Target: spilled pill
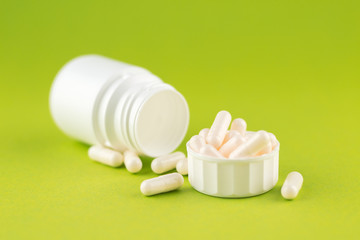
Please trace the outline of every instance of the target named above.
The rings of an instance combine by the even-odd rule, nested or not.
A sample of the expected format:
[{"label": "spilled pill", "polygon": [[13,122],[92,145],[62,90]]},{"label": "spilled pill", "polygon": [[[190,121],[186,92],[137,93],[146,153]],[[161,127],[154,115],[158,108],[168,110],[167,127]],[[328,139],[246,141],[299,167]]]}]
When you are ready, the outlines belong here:
[{"label": "spilled pill", "polygon": [[213,146],[209,144],[207,144],[203,146],[200,150],[200,154],[201,154],[214,157],[223,158],[224,158],[218,150]]},{"label": "spilled pill", "polygon": [[246,131],[247,125],[245,121],[246,120],[244,120],[240,118],[236,118],[238,119],[234,119],[231,125],[231,130],[235,130],[239,132],[242,136],[245,136],[246,135]]},{"label": "spilled pill", "polygon": [[93,160],[109,166],[116,167],[117,167],[121,166],[123,162],[123,158],[122,154],[118,152],[108,148],[101,146],[96,145],[91,147],[90,147],[88,151],[88,156]]},{"label": "spilled pill", "polygon": [[125,151],[124,154],[124,164],[126,168],[129,172],[134,173],[139,172],[142,168],[142,162],[140,158],[139,158],[137,154],[131,151]]},{"label": "spilled pill", "polygon": [[171,173],[154,178],[146,180],[141,183],[140,189],[143,194],[147,196],[149,196],[157,194],[174,190],[179,188],[183,185],[184,181],[184,179],[182,175],[178,173]]},{"label": "spilled pill", "polygon": [[220,111],[217,115],[212,125],[206,138],[206,142],[209,144],[213,145],[215,148],[219,148],[223,142],[224,139],[228,128],[230,124],[231,120],[231,116],[229,112],[225,111]]},{"label": "spilled pill", "polygon": [[174,152],[174,153],[162,156],[154,159],[151,164],[152,171],[158,174],[160,174],[166,172],[175,168],[179,160],[186,158],[185,154],[181,152]]},{"label": "spilled pill", "polygon": [[303,176],[298,172],[294,171],[294,172],[289,173],[281,189],[281,193],[284,198],[287,199],[295,199],[298,194],[302,186],[303,182]]},{"label": "spilled pill", "polygon": [[188,173],[188,162],[187,158],[182,158],[184,159],[179,160],[177,164],[176,163],[176,168],[177,172],[181,174],[182,175],[187,175]]},{"label": "spilled pill", "polygon": [[265,131],[258,131],[253,135],[243,144],[238,147],[231,153],[230,152],[229,158],[233,159],[243,157],[253,156],[255,155],[264,148],[265,148],[268,143],[270,142],[270,138],[267,132]]},{"label": "spilled pill", "polygon": [[196,135],[192,137],[189,141],[189,145],[195,152],[199,152],[202,146],[204,146],[206,144],[205,141],[204,137],[203,137],[199,135]]}]

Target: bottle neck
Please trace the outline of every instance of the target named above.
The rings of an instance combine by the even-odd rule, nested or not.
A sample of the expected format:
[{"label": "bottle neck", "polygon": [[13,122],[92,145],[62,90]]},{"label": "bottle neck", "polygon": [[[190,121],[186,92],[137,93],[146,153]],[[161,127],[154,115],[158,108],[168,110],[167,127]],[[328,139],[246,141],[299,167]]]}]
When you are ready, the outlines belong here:
[{"label": "bottle neck", "polygon": [[[144,107],[154,96],[162,92],[178,92],[171,86],[164,83],[157,77],[149,73],[140,73],[142,74],[125,75],[112,79],[104,86],[104,90],[99,94],[98,99],[99,104],[94,108],[98,110],[94,112],[94,128],[98,139],[101,144],[123,151],[130,149],[141,154],[144,153],[143,146],[139,143],[138,134],[139,129],[137,129],[139,120],[139,115]],[[143,131],[149,131],[146,129],[141,129],[141,135],[147,134]]]}]

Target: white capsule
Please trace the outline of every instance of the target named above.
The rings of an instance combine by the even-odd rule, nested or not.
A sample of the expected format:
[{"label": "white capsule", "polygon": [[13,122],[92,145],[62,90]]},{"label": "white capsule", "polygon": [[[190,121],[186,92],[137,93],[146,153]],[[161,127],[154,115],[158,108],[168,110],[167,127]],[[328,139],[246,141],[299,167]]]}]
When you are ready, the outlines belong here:
[{"label": "white capsule", "polygon": [[159,157],[154,159],[151,164],[151,167],[154,173],[160,174],[166,172],[175,168],[178,161],[187,157],[181,152],[176,152],[171,154],[170,154]]},{"label": "white capsule", "polygon": [[228,157],[231,152],[232,152],[238,147],[245,142],[245,140],[244,138],[239,135],[241,134],[237,135],[236,135],[228,140],[224,145],[223,144],[219,150],[219,151],[224,157]]},{"label": "white capsule", "polygon": [[199,133],[199,135],[203,137],[205,140],[207,136],[210,129],[209,128],[206,128],[202,129]]},{"label": "white capsule", "polygon": [[245,139],[246,141],[252,137],[256,132],[248,131],[247,130],[245,137]]},{"label": "white capsule", "polygon": [[171,173],[143,181],[140,187],[141,192],[145,195],[148,196],[157,194],[174,190],[180,188],[183,184],[184,183],[184,179],[182,175],[178,173]]},{"label": "white capsule", "polygon": [[302,186],[303,182],[303,176],[298,172],[294,171],[294,172],[289,173],[281,189],[281,193],[284,198],[287,199],[295,199],[298,194]]},{"label": "white capsule", "polygon": [[240,119],[242,118],[237,118],[232,121],[231,128],[229,129],[234,130],[235,130],[239,132],[242,136],[245,136],[246,135],[246,131],[247,125],[245,121],[246,120]]},{"label": "white capsule", "polygon": [[137,154],[131,151],[125,151],[124,154],[124,163],[127,170],[132,173],[136,173],[140,171],[142,168],[142,162],[140,158],[139,158]]},{"label": "white capsule", "polygon": [[187,175],[188,173],[188,162],[187,158],[182,158],[184,159],[179,160],[176,166],[176,168],[177,172],[183,175]]},{"label": "white capsule", "polygon": [[261,150],[270,142],[270,138],[267,132],[265,131],[258,131],[258,132],[249,138],[246,142],[235,149],[229,156],[229,158],[234,159],[242,157],[246,157],[253,156]]},{"label": "white capsule", "polygon": [[277,140],[274,134],[272,133],[267,133],[269,134],[272,147],[272,149],[275,149],[277,146]]},{"label": "white capsule", "polygon": [[271,141],[269,141],[264,148],[254,155],[256,156],[260,156],[271,152],[272,150],[272,146]]},{"label": "white capsule", "polygon": [[228,130],[225,136],[223,143],[224,144],[230,139],[235,136],[236,136],[236,135],[241,137],[241,135],[238,131],[234,130]]},{"label": "white capsule", "polygon": [[207,144],[203,146],[200,150],[200,154],[201,154],[214,157],[223,158],[224,158],[218,150],[213,146],[209,144]]},{"label": "white capsule", "polygon": [[205,144],[205,140],[202,136],[198,135],[196,135],[192,137],[189,141],[189,145],[193,151],[198,152],[200,151],[201,147],[205,145],[206,143]]},{"label": "white capsule", "polygon": [[225,111],[220,111],[217,115],[210,129],[207,138],[206,136],[206,141],[207,143],[212,145],[216,148],[219,148],[223,142],[224,139],[228,128],[230,124],[231,120],[231,116],[229,112]]},{"label": "white capsule", "polygon": [[91,159],[109,166],[116,167],[117,167],[121,166],[123,162],[123,158],[122,154],[118,152],[108,148],[101,146],[91,146],[88,151],[88,155]]}]

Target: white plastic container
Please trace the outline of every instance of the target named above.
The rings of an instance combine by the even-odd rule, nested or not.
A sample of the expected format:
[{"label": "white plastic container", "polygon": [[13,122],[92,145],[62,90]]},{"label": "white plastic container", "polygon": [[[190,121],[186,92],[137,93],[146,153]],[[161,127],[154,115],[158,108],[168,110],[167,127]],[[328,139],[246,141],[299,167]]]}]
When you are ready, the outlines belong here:
[{"label": "white plastic container", "polygon": [[277,146],[271,153],[256,157],[251,157],[235,159],[221,159],[209,156],[205,156],[195,152],[190,148],[188,142],[187,146],[188,158],[188,179],[193,188],[202,193],[213,196],[228,198],[237,198],[255,196],[266,192],[272,189],[276,184],[278,180],[279,158],[279,142]]},{"label": "white plastic container", "polygon": [[160,156],[171,152],[176,149],[183,139],[187,131],[189,120],[189,109],[184,97],[170,85],[166,84],[159,78],[145,69],[96,55],[85,55],[74,59],[67,63],[58,73],[52,86],[50,96],[50,105],[51,113],[58,127],[69,136],[89,144],[101,144],[122,151],[129,149],[141,154],[153,157]]}]

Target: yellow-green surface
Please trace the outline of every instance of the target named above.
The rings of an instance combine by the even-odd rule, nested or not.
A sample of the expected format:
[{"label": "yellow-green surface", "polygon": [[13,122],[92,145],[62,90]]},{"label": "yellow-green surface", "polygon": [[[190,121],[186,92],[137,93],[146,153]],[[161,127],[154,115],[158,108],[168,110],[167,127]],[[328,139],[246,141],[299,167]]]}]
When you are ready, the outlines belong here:
[{"label": "yellow-green surface", "polygon": [[[359,236],[360,208],[359,178],[360,172],[359,106],[360,102],[360,14],[358,1],[167,1],[86,1],[1,1],[0,14],[0,239],[219,239],[223,238],[244,239],[248,238],[265,239],[354,239]],[[124,168],[114,169],[90,161],[87,156],[87,146],[66,137],[53,123],[48,110],[48,96],[51,83],[56,73],[65,62],[76,56],[90,53],[97,53],[147,68],[178,89],[188,101],[191,113],[191,122],[186,138],[178,149],[185,151],[185,142],[202,128],[210,126],[216,113],[225,108],[234,116],[246,119],[250,130],[264,129],[275,133],[281,143],[279,181],[275,188],[264,195],[243,199],[223,199],[206,196],[193,190],[186,179],[181,191],[150,197],[143,196],[138,189],[142,181],[155,176],[150,169],[150,159],[144,159],[144,169],[138,174],[130,174]],[[304,187],[295,201],[285,201],[280,194],[280,188],[288,172],[296,169],[304,175]]]}]

